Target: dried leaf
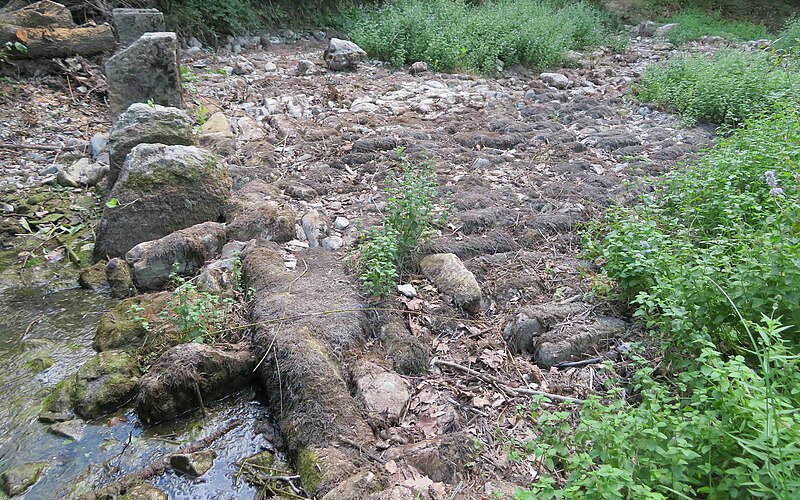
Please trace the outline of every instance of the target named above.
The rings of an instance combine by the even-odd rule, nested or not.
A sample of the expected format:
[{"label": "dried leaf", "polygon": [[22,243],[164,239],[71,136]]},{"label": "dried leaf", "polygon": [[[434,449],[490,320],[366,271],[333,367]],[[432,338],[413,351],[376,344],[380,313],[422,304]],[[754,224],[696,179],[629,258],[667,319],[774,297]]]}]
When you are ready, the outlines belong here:
[{"label": "dried leaf", "polygon": [[432,438],[437,435],[438,427],[438,420],[434,417],[430,416],[426,414],[422,414],[419,418],[417,426],[424,434],[426,438]]},{"label": "dried leaf", "polygon": [[20,28],[16,30],[15,35],[20,42],[24,43],[28,43],[29,38],[26,30],[22,28]]},{"label": "dried leaf", "polygon": [[391,474],[396,474],[398,471],[398,467],[395,461],[393,460],[389,460],[384,466],[387,471]]}]

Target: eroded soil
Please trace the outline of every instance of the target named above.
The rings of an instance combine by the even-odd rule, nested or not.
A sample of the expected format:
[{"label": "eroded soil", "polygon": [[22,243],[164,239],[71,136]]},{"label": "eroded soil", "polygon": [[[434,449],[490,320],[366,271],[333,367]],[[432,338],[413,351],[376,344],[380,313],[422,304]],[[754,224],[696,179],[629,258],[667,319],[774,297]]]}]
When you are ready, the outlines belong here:
[{"label": "eroded soil", "polygon": [[[457,489],[465,499],[526,485],[539,472],[537,462],[508,460],[509,445],[536,437],[524,414],[530,397],[512,388],[581,398],[600,389],[604,380],[618,376],[598,363],[568,365],[595,357],[624,363],[626,346],[639,333],[622,314],[593,297],[595,264],[581,259],[581,225],[597,219],[610,204],[633,202],[647,180],[711,143],[715,132],[710,127],[682,128],[675,117],[641,105],[631,97],[631,88],[644,66],[670,54],[653,48],[651,40],[634,40],[625,55],[597,51],[577,58],[575,67],[561,70],[572,82],[568,89],[555,89],[521,68],[495,78],[426,72],[416,75],[376,63],[364,64],[354,73],[330,73],[318,66],[311,75],[297,75],[298,60],[321,62],[323,42],[306,41],[247,50],[240,56],[200,54],[182,61],[193,72],[186,86],[185,105],[201,122],[216,110],[224,112],[234,127],[237,149],[220,153],[230,165],[237,187],[259,178],[278,187],[280,201],[292,207],[299,218],[313,208],[323,213],[331,225],[337,216],[347,217],[351,225],[337,232],[345,241],[337,256],[342,261],[353,253],[358,235],[379,221],[385,207],[386,174],[399,166],[399,147],[408,161],[434,163],[440,186],[440,207],[450,214],[427,251],[456,253],[476,276],[484,297],[479,315],[469,316],[458,310],[425,278],[411,273],[402,277],[419,293],[415,298],[394,295],[372,307],[398,310],[411,333],[429,345],[435,360],[428,374],[404,377],[413,395],[405,412],[390,426],[375,430],[376,449],[399,499],[422,484],[432,498],[447,497]],[[85,145],[93,134],[110,128],[101,86],[91,70],[81,69],[84,82],[53,76],[1,83],[0,112],[5,117],[0,142],[76,147],[71,158],[89,153]],[[56,192],[69,202],[60,209],[27,203],[40,220],[53,211],[73,210],[75,199],[92,193],[36,186],[53,181],[53,165],[68,162],[63,150],[0,149],[1,185],[7,215],[2,226],[9,261],[19,266],[30,249],[21,244],[18,207],[35,192]],[[395,446],[458,432],[475,439],[470,465],[454,474],[399,468],[390,451]],[[296,242],[283,246],[287,267],[303,269],[303,261],[291,256],[303,246]],[[217,70],[238,65],[246,70],[223,76]],[[31,266],[50,266],[39,254]],[[530,321],[539,322],[531,340]]]}]

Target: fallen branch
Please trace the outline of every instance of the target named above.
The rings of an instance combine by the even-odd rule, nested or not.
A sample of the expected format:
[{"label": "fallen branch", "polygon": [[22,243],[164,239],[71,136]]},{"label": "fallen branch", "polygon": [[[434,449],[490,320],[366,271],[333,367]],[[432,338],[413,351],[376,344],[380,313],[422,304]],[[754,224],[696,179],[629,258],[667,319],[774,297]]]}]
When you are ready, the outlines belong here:
[{"label": "fallen branch", "polygon": [[592,358],[584,360],[577,361],[571,362],[565,362],[554,365],[555,368],[584,367],[583,366],[602,363],[605,359],[601,357],[595,357],[597,358]]},{"label": "fallen branch", "polygon": [[[169,456],[159,458],[155,463],[128,474],[113,482],[98,489],[80,496],[78,500],[104,500],[107,498],[114,498],[141,482],[162,474],[171,468],[169,461]],[[187,444],[179,448],[175,453],[186,454],[192,453],[207,448],[215,441],[241,424],[242,420],[234,420],[225,426],[198,440]]]},{"label": "fallen branch", "polygon": [[568,403],[582,404],[586,401],[579,399],[566,396],[562,396],[542,391],[524,388],[515,388],[507,385],[494,376],[482,373],[468,367],[456,363],[434,359],[431,364],[447,367],[458,370],[481,379],[488,382],[496,384],[503,392],[514,394],[521,394],[533,396],[543,396],[553,401]]},{"label": "fallen branch", "polygon": [[10,149],[14,150],[23,149],[27,149],[43,151],[69,151],[89,148],[89,143],[85,143],[69,146],[55,146],[35,145],[4,143],[0,143],[0,149]]}]

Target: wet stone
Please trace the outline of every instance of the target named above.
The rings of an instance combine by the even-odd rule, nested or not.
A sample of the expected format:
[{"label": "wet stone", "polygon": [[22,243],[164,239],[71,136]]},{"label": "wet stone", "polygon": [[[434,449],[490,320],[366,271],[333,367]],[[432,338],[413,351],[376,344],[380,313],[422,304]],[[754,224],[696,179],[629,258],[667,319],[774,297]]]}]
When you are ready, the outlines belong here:
[{"label": "wet stone", "polygon": [[78,442],[83,436],[86,427],[86,423],[83,420],[77,419],[76,419],[55,423],[48,428],[49,432],[57,436],[64,437]]},{"label": "wet stone", "polygon": [[7,495],[11,497],[23,494],[29,488],[37,482],[42,472],[48,464],[45,462],[36,462],[16,466],[6,470],[0,474],[0,488]]},{"label": "wet stone", "polygon": [[179,472],[197,477],[201,476],[210,470],[216,457],[216,453],[212,450],[204,450],[188,454],[174,454],[170,456],[170,464],[172,468]]}]

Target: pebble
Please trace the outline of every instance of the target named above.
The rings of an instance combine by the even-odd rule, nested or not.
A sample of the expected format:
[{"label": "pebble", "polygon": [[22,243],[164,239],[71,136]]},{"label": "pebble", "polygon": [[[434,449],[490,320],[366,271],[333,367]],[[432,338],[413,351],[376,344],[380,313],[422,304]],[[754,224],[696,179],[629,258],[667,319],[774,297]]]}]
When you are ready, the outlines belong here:
[{"label": "pebble", "polygon": [[410,284],[402,284],[397,286],[397,291],[401,294],[409,298],[413,298],[417,296],[417,292],[414,286]]},{"label": "pebble", "polygon": [[341,231],[348,227],[350,225],[350,221],[345,217],[340,216],[335,218],[334,225],[334,229]]},{"label": "pebble", "polygon": [[323,239],[322,243],[322,247],[327,250],[335,251],[339,249],[343,246],[344,242],[342,238],[338,236],[332,235],[334,236],[329,236]]}]

